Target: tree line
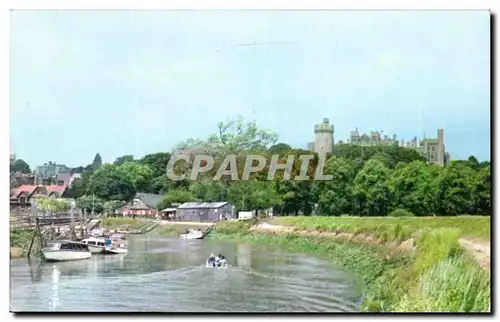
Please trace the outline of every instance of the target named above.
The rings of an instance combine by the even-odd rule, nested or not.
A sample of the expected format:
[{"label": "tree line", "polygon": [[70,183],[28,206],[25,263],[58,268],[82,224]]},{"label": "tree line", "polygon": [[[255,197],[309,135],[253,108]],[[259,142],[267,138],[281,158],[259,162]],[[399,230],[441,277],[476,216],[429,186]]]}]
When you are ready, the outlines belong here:
[{"label": "tree line", "polygon": [[[365,147],[346,144],[336,144],[332,153],[327,156],[326,164],[323,173],[334,176],[330,181],[283,181],[283,170],[278,170],[274,180],[266,181],[269,163],[263,171],[252,174],[247,181],[233,181],[227,176],[218,181],[212,181],[214,172],[227,154],[236,154],[240,179],[247,154],[260,154],[267,157],[278,154],[280,163],[285,163],[289,155],[314,154],[314,161],[309,164],[308,172],[312,178],[318,164],[319,156],[311,152],[293,148],[286,144],[277,142],[277,137],[274,133],[257,128],[255,123],[239,119],[218,123],[218,131],[204,140],[192,139],[179,143],[172,151],[149,154],[139,159],[131,155],[119,157],[114,163],[100,164],[85,167],[81,178],[76,180],[66,193],[66,197],[76,198],[78,207],[89,209],[93,206],[97,212],[109,212],[131,200],[138,191],[165,195],[158,208],[167,208],[170,204],[191,201],[229,201],[239,210],[260,210],[272,208],[275,213],[283,215],[309,215],[340,216],[345,214],[360,216],[385,216],[400,208],[417,216],[438,216],[468,214],[475,215],[491,215],[491,167],[489,162],[479,162],[474,156],[466,160],[452,161],[444,167],[426,163],[424,158],[414,149],[396,146],[377,146]],[[171,157],[180,151],[209,154],[214,157],[216,164],[212,170],[204,174],[195,181],[171,181],[166,174],[166,166]],[[296,156],[292,170],[292,178],[300,172],[301,162]],[[192,164],[176,162],[177,171],[188,171]]]}]

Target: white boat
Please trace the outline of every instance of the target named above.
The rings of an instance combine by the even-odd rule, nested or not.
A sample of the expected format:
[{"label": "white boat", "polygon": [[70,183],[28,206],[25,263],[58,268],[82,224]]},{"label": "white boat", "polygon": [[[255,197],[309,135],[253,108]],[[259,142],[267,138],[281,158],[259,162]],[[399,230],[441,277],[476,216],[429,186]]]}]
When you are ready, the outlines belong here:
[{"label": "white boat", "polygon": [[83,240],[81,242],[87,244],[89,249],[91,253],[96,254],[100,253],[104,253],[106,247],[105,238],[100,237],[90,237]]},{"label": "white boat", "polygon": [[63,261],[80,260],[87,259],[91,258],[91,253],[89,250],[88,245],[83,243],[70,241],[54,241],[47,244],[48,245],[41,250],[46,261]]},{"label": "white boat", "polygon": [[114,234],[109,239],[102,237],[90,237],[81,241],[86,244],[87,244],[91,253],[96,254],[100,253],[105,254],[122,254],[128,252],[126,245],[126,241],[122,235]]},{"label": "white boat", "polygon": [[212,263],[210,263],[207,259],[206,263],[206,267],[209,268],[221,268],[225,269],[228,268],[227,260],[223,259],[224,260],[219,260]]},{"label": "white boat", "polygon": [[204,236],[203,232],[201,230],[197,229],[188,229],[188,231],[180,236],[181,239],[202,239]]},{"label": "white boat", "polygon": [[127,248],[123,247],[107,247],[105,251],[106,254],[124,254],[128,252]]}]

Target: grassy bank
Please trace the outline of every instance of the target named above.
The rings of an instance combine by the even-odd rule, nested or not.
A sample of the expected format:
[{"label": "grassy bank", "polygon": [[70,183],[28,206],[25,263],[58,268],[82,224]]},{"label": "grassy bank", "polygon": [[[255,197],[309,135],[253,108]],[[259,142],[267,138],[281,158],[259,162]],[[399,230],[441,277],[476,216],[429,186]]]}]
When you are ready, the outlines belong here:
[{"label": "grassy bank", "polygon": [[461,237],[469,237],[490,240],[490,217],[482,216],[435,217],[302,217],[286,217],[274,218],[268,223],[276,225],[292,226],[300,230],[311,230],[329,232],[346,232],[356,234],[363,233],[367,233],[376,237],[391,240],[404,240],[424,229],[430,229],[447,228],[458,229]]},{"label": "grassy bank", "polygon": [[[299,235],[294,233],[276,234],[257,233],[249,230],[251,223],[235,222],[218,224],[212,238],[242,240],[279,246],[292,250],[318,255],[339,263],[365,280],[365,289],[362,310],[368,312],[488,312],[490,300],[490,283],[489,274],[481,268],[463,252],[458,243],[459,236],[467,235],[470,230],[462,229],[464,217],[458,217],[455,225],[452,218],[443,218],[440,227],[435,219],[432,224],[422,223],[415,228],[415,219],[426,220],[422,218],[412,218],[408,221],[392,218],[383,219],[379,225],[375,225],[376,218],[338,218],[293,217],[274,219],[273,224],[289,225],[296,224],[299,229],[325,229],[329,231],[346,232],[354,234],[369,234],[380,237],[381,244],[363,243],[332,237]],[[415,239],[416,250],[408,252],[400,252],[382,245],[384,241],[399,241],[410,236]],[[479,235],[473,233],[474,238]]]},{"label": "grassy bank", "polygon": [[10,233],[10,258],[20,258],[26,256],[33,236],[33,230],[12,230]]},{"label": "grassy bank", "polygon": [[100,226],[105,228],[116,229],[123,229],[136,230],[142,227],[151,222],[151,220],[145,219],[122,218],[120,217],[108,217],[102,219]]}]

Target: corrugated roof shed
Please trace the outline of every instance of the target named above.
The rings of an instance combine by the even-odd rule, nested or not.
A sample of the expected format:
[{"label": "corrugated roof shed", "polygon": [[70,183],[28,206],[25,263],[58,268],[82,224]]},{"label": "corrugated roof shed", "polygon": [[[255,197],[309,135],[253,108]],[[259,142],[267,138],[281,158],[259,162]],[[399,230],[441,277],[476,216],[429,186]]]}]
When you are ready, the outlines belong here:
[{"label": "corrugated roof shed", "polygon": [[188,202],[179,206],[178,209],[216,209],[221,207],[227,204],[227,202]]}]

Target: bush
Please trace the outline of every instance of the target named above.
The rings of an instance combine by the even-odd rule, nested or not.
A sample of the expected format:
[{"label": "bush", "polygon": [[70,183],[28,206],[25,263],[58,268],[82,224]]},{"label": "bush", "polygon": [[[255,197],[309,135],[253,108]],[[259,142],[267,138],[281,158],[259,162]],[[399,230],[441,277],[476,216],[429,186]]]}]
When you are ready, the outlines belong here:
[{"label": "bush", "polygon": [[415,215],[409,211],[408,211],[404,209],[396,209],[390,213],[389,214],[388,216],[395,217],[412,217]]}]

